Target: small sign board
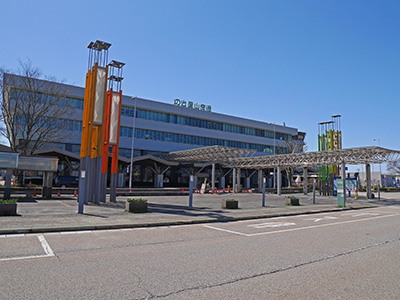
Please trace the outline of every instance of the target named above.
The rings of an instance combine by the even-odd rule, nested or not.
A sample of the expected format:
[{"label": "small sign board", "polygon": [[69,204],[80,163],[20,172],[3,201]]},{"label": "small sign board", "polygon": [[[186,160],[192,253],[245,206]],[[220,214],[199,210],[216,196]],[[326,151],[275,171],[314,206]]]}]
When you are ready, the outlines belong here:
[{"label": "small sign board", "polygon": [[345,207],[345,195],[344,184],[344,180],[342,179],[337,179],[337,196],[338,206],[343,207]]},{"label": "small sign board", "polygon": [[350,178],[346,179],[346,190],[349,191],[355,191],[355,190],[357,186],[357,180],[355,179],[348,179]]},{"label": "small sign board", "polygon": [[[355,189],[357,186],[357,179],[353,178],[346,178],[346,190],[349,191],[355,191]],[[337,191],[337,181],[342,180],[340,179],[336,179],[335,177],[334,182],[334,191]]]}]

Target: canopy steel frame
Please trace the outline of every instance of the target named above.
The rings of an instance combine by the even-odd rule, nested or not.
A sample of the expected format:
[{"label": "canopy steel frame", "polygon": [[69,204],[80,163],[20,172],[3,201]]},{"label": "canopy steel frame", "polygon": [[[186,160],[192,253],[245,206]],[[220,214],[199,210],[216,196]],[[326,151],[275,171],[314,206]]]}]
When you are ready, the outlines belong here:
[{"label": "canopy steel frame", "polygon": [[256,150],[246,149],[242,149],[229,147],[217,146],[208,146],[210,147],[205,147],[173,152],[160,156],[166,160],[170,160],[184,162],[216,162],[220,161],[226,163],[230,159],[240,157],[248,157],[255,154]]},{"label": "canopy steel frame", "polygon": [[339,165],[343,163],[350,165],[365,164],[376,164],[392,162],[400,159],[400,151],[383,148],[374,146],[324,151],[306,152],[289,154],[254,156],[255,150],[242,149],[218,146],[212,146],[168,153],[159,157],[168,161],[183,162],[218,162],[223,168],[236,168],[259,169],[282,167],[313,167],[331,165]]},{"label": "canopy steel frame", "polygon": [[362,147],[356,148],[311,152],[265,156],[260,156],[248,158],[231,158],[226,163],[232,167],[250,168],[261,168],[284,167],[294,166],[295,167],[312,167],[330,165],[338,165],[343,163],[351,165],[362,164],[373,164],[386,163],[400,159],[400,151],[392,150],[379,147]]}]

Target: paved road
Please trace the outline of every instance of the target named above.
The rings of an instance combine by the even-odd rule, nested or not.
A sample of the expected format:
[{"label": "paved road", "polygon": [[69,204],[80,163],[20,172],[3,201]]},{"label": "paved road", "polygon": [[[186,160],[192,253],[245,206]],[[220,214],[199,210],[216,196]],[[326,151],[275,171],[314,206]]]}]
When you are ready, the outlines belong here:
[{"label": "paved road", "polygon": [[0,299],[318,299],[400,299],[400,261],[399,257],[400,241],[400,206],[394,205],[370,209],[313,214],[223,223],[132,229],[0,236]]}]

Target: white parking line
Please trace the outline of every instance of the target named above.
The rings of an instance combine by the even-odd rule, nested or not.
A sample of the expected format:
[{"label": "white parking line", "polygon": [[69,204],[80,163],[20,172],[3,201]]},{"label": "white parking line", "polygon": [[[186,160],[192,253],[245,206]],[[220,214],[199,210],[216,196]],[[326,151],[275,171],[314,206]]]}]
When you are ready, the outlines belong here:
[{"label": "white parking line", "polygon": [[302,220],[317,222],[327,220],[339,219],[337,217],[325,216],[321,218],[314,218],[304,219]]},{"label": "white parking line", "polygon": [[248,236],[248,234],[246,234],[234,231],[229,230],[216,227],[215,227],[208,225],[203,225],[203,227],[205,227],[216,230],[221,231],[222,231],[235,234],[243,236]]},{"label": "white parking line", "polygon": [[258,228],[256,229],[267,228],[275,228],[280,227],[291,226],[296,225],[296,223],[288,222],[267,222],[265,223],[256,224],[246,225],[249,227]]},{"label": "white parking line", "polygon": [[44,237],[43,235],[39,235],[38,238],[41,243],[42,246],[45,252],[48,256],[54,256],[54,253],[50,247],[48,243]]},{"label": "white parking line", "polygon": [[208,225],[202,225],[205,227],[212,229],[226,232],[231,233],[238,235],[249,237],[257,236],[262,235],[266,235],[280,233],[295,231],[303,230],[308,229],[312,229],[320,227],[339,225],[357,222],[377,219],[396,216],[400,215],[396,213],[397,214],[384,215],[368,218],[359,219],[340,222],[336,222],[332,223],[324,224],[295,228],[278,230],[274,231],[262,232],[250,234],[243,233],[241,232],[224,229]]},{"label": "white parking line", "polygon": [[18,257],[4,258],[0,259],[0,263],[2,261],[21,260],[23,259],[42,258],[56,256],[46,240],[43,235],[39,235],[37,236],[45,253],[47,254],[43,255],[38,255],[26,256]]}]

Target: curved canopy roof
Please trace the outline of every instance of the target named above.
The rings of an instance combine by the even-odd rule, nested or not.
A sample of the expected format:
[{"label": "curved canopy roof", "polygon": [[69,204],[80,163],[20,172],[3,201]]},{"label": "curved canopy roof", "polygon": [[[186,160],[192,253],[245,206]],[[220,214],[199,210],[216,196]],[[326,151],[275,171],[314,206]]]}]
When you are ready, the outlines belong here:
[{"label": "curved canopy roof", "polygon": [[386,163],[400,159],[400,151],[391,150],[379,147],[363,147],[359,148],[353,148],[336,150],[324,151],[309,152],[290,154],[277,155],[254,157],[248,159],[242,158],[236,158],[230,159],[229,163],[236,167],[259,168],[276,167],[280,166],[283,167],[287,166],[300,167],[311,167],[333,165],[338,165],[343,163],[348,165],[367,164],[373,164]]},{"label": "curved canopy roof", "polygon": [[255,154],[256,150],[244,149],[234,148],[230,147],[216,146],[210,146],[208,147],[204,147],[186,150],[181,151],[171,152],[167,154],[160,156],[164,159],[168,160],[172,160],[182,162],[218,162],[216,161],[226,162],[230,159],[234,158],[243,157],[247,157],[251,156]]},{"label": "curved canopy roof", "polygon": [[221,163],[227,167],[237,167],[253,169],[291,166],[296,167],[311,167],[331,165],[338,165],[343,163],[351,165],[358,164],[375,164],[392,162],[400,159],[400,151],[377,147],[364,147],[325,151],[307,152],[290,154],[254,156],[255,151],[251,150],[233,148],[217,146],[212,146],[169,153],[163,156],[163,159],[184,162],[217,162]]}]

